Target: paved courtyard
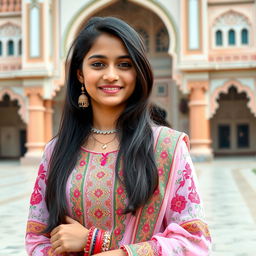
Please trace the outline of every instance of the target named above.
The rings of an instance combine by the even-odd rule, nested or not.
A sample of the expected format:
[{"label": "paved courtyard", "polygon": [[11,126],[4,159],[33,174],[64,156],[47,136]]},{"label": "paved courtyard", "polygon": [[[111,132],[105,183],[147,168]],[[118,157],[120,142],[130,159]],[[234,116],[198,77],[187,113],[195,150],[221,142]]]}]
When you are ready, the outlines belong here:
[{"label": "paved courtyard", "polygon": [[[256,175],[251,170],[256,167],[256,158],[244,158],[228,158],[218,159],[210,163],[197,163],[196,167],[199,177],[201,191],[205,204],[206,213],[213,240],[213,256],[256,256]],[[12,161],[2,161],[0,164],[0,256],[25,256],[24,243],[24,235],[28,210],[29,199],[37,172],[37,167],[20,166],[18,162]]]}]

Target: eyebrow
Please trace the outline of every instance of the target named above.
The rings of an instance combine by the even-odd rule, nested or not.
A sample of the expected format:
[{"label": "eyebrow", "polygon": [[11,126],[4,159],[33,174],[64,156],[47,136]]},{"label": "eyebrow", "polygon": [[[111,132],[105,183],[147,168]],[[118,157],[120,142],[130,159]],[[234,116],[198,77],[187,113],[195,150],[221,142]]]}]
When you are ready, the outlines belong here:
[{"label": "eyebrow", "polygon": [[[88,58],[89,59],[98,58],[103,59],[107,59],[107,56],[101,55],[93,55]],[[132,58],[128,55],[121,55],[123,56],[118,56],[117,59],[128,59],[126,58],[130,59]]]}]

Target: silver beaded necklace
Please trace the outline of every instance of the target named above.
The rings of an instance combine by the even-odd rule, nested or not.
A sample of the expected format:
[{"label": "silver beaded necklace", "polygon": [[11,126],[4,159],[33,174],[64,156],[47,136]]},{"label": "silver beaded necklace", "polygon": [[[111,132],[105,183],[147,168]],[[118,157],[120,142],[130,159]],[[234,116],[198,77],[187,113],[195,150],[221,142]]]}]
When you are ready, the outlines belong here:
[{"label": "silver beaded necklace", "polygon": [[118,130],[117,129],[109,130],[100,130],[96,128],[92,127],[91,130],[93,133],[105,135],[108,134],[112,134],[117,132]]}]

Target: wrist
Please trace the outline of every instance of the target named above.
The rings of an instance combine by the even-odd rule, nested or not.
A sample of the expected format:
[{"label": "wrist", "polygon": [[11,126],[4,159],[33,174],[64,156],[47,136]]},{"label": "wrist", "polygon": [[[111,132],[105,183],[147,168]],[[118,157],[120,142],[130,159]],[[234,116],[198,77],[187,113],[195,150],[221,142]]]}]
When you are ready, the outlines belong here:
[{"label": "wrist", "polygon": [[88,230],[87,237],[86,242],[85,242],[83,250],[84,250],[84,256],[88,256],[97,254],[108,251],[110,247],[110,239],[111,237],[110,232],[95,228],[96,227],[92,227]]}]

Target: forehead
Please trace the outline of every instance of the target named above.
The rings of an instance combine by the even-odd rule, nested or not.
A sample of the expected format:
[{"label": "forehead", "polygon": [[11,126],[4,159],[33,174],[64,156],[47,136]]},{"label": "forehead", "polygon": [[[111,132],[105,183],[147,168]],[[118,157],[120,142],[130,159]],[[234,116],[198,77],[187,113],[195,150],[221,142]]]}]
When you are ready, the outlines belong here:
[{"label": "forehead", "polygon": [[91,48],[87,54],[86,57],[90,57],[92,55],[96,54],[108,56],[115,56],[128,55],[128,52],[125,46],[121,40],[121,39],[115,36],[105,33],[103,33],[96,39]]}]

